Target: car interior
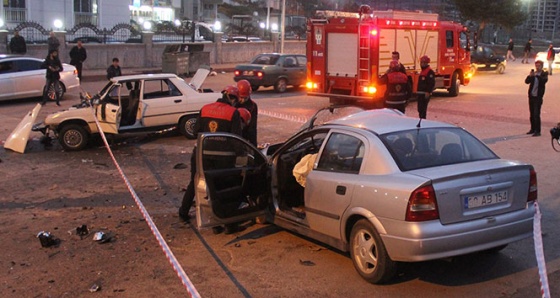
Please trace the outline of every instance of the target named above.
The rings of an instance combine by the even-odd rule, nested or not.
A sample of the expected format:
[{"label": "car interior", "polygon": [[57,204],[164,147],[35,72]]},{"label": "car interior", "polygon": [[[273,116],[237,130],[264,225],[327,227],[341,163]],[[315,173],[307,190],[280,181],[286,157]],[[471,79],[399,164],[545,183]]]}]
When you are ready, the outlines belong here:
[{"label": "car interior", "polygon": [[318,153],[321,146],[328,132],[324,131],[319,133],[315,132],[296,141],[278,157],[276,169],[277,169],[277,179],[276,184],[278,187],[278,203],[281,210],[288,212],[300,218],[305,218],[304,187],[299,184],[293,174],[293,170],[295,166],[305,155]]}]

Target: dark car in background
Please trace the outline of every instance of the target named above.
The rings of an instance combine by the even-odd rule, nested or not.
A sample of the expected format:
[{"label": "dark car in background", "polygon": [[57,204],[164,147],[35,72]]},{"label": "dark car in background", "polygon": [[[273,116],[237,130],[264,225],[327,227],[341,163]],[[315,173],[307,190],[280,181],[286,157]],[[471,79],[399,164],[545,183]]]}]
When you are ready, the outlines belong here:
[{"label": "dark car in background", "polygon": [[250,82],[254,92],[261,86],[267,87],[274,86],[275,92],[286,92],[288,84],[297,87],[305,84],[306,76],[306,56],[302,55],[271,53],[257,55],[250,63],[237,65],[234,72],[234,80],[237,82],[244,79]]},{"label": "dark car in background", "polygon": [[500,74],[504,74],[506,67],[506,60],[504,55],[500,55],[495,52],[491,47],[479,45],[471,51],[471,68],[472,72],[481,71],[495,71]]}]

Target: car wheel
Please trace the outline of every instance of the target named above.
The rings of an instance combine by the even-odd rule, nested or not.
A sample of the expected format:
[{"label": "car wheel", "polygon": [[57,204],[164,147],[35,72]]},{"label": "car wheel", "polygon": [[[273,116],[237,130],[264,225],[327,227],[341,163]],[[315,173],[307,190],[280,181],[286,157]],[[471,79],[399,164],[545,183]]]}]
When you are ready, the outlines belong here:
[{"label": "car wheel", "polygon": [[362,277],[369,282],[375,284],[382,283],[392,278],[396,272],[397,263],[391,260],[382,241],[381,237],[369,221],[362,219],[353,226],[350,238],[350,252],[352,259],[355,268]]},{"label": "car wheel", "polygon": [[180,133],[189,139],[196,139],[196,134],[195,136],[194,129],[197,119],[196,115],[189,115],[181,118],[179,122],[179,127]]},{"label": "car wheel", "polygon": [[496,71],[497,71],[498,74],[504,74],[505,70],[505,65],[501,64],[499,64]]},{"label": "car wheel", "polygon": [[281,79],[278,79],[274,86],[274,88],[276,92],[281,93],[285,92],[287,89],[287,80],[283,78],[279,78]]},{"label": "car wheel", "polygon": [[460,83],[458,79],[458,74],[459,73],[455,72],[452,77],[451,81],[451,85],[449,89],[448,89],[450,97],[454,97],[458,96]]},{"label": "car wheel", "polygon": [[470,73],[471,71],[472,75],[476,74],[477,68],[473,63],[470,68]]},{"label": "car wheel", "polygon": [[89,134],[83,126],[75,124],[70,124],[63,126],[58,135],[60,144],[63,148],[68,151],[77,151],[81,150],[85,148],[88,142],[89,138]]},{"label": "car wheel", "polygon": [[56,94],[58,94],[59,100],[60,98],[61,100],[65,93],[65,88],[64,86],[60,81],[57,89],[53,84],[49,85],[47,92],[47,97],[51,100],[55,100],[56,98]]},{"label": "car wheel", "polygon": [[254,92],[258,90],[260,86],[256,85],[251,85],[251,90]]}]

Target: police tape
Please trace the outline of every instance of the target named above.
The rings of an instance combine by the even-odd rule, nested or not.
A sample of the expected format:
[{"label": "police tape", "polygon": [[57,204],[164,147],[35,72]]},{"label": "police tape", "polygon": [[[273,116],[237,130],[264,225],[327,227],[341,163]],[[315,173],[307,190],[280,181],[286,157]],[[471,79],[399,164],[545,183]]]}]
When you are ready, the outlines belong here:
[{"label": "police tape", "polygon": [[273,117],[279,119],[285,120],[302,123],[302,124],[307,122],[309,120],[305,117],[294,115],[290,115],[282,113],[274,112],[266,110],[259,109],[258,113],[266,116]]},{"label": "police tape", "polygon": [[200,295],[189,278],[169,247],[146,209],[141,201],[115,158],[102,129],[93,108],[92,107],[91,111],[95,120],[96,125],[106,148],[113,162],[121,176],[141,213],[153,234],[157,240],[165,255],[188,292],[193,297],[199,298]]},{"label": "police tape", "polygon": [[539,206],[537,202],[535,202],[535,210],[533,230],[534,245],[537,262],[538,266],[538,270],[540,279],[540,287],[541,297],[546,298],[550,298],[550,291],[548,281],[546,265],[544,254],[542,237],[541,222],[541,217],[542,217]]}]

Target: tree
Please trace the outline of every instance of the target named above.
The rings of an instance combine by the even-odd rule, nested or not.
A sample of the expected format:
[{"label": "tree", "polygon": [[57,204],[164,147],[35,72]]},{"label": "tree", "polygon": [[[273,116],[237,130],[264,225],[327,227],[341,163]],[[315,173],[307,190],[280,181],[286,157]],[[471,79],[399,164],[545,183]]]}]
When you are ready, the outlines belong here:
[{"label": "tree", "polygon": [[473,21],[479,24],[478,32],[482,31],[487,24],[495,24],[504,27],[508,29],[512,29],[516,26],[520,25],[525,21],[527,17],[520,0],[494,0],[490,1],[472,0],[453,0],[453,2],[461,14],[464,21]]}]

